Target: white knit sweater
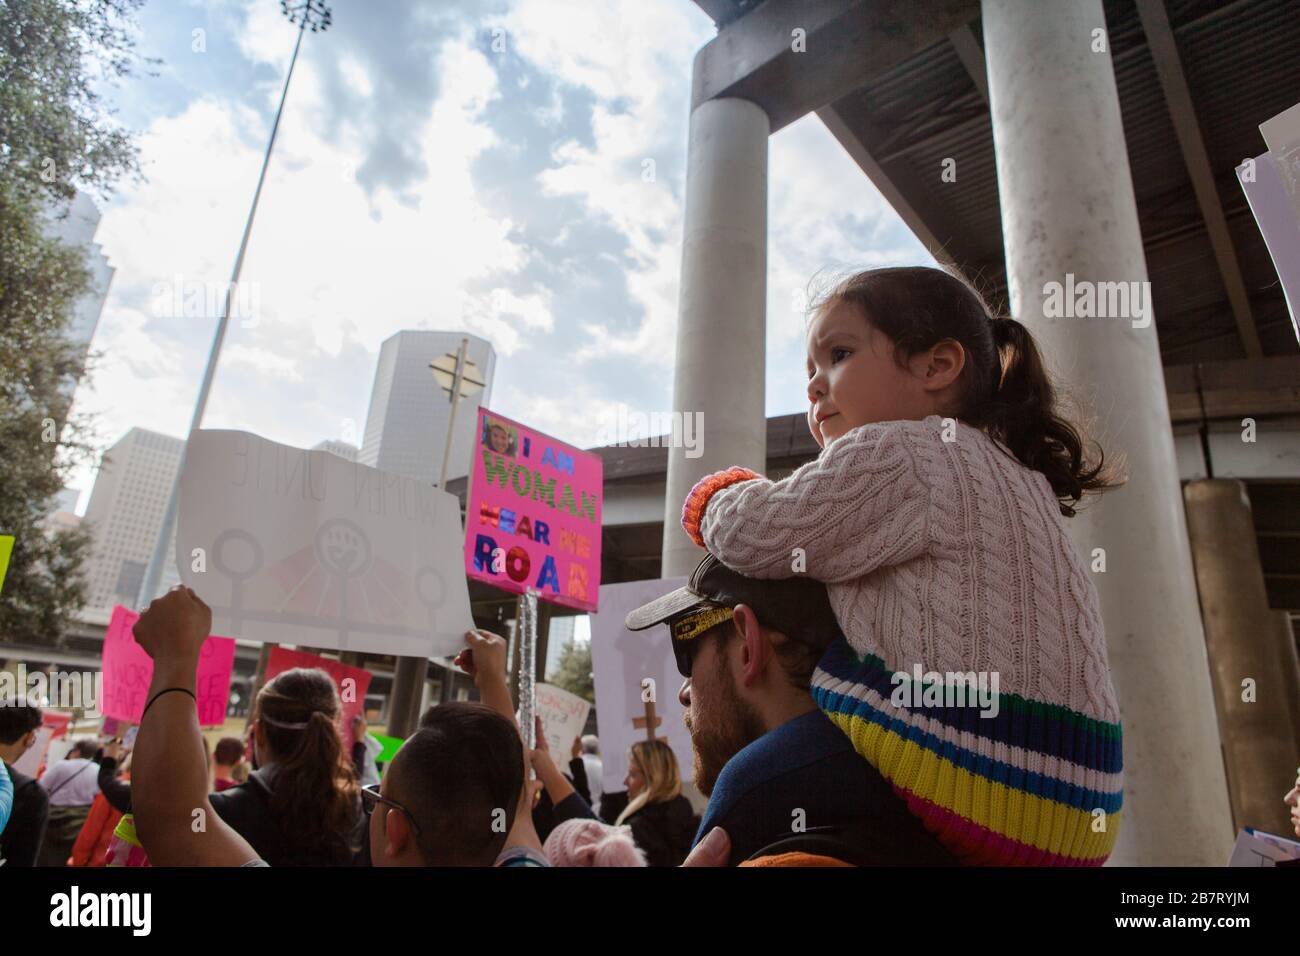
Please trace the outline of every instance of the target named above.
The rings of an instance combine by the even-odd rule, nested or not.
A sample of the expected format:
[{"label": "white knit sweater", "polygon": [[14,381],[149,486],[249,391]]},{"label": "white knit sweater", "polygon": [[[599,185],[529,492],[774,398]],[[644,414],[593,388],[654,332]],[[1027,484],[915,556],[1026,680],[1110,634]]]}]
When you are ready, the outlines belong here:
[{"label": "white knit sweater", "polygon": [[732,569],[756,578],[787,578],[799,574],[796,549],[804,549],[806,574],[827,583],[831,604],[849,643],[858,654],[874,654],[895,671],[981,672],[998,673],[1001,693],[1063,706],[1101,721],[1118,723],[1119,712],[1110,676],[1098,598],[1087,567],[1071,543],[1050,484],[979,430],[958,422],[953,441],[944,441],[944,420],[935,415],[920,421],[894,421],[860,426],[827,445],[820,456],[781,481],[749,480],[713,492],[699,528],[708,549]]}]

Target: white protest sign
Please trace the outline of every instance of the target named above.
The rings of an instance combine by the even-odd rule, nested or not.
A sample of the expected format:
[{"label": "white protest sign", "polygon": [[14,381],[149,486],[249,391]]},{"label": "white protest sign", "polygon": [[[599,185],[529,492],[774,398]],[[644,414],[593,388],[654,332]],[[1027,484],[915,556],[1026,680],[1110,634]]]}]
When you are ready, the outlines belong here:
[{"label": "white protest sign", "polygon": [[574,739],[581,735],[591,708],[590,703],[581,697],[556,686],[538,682],[535,686],[536,692],[536,714],[541,718],[543,729],[553,762],[561,769],[568,766]]},{"label": "white protest sign", "polygon": [[463,645],[463,634],[473,626],[462,559],[463,535],[457,498],[409,477],[390,474],[325,452],[297,449],[239,431],[202,430],[192,433],[181,480],[176,553],[180,579],[213,608],[213,633],[251,641],[413,656],[454,655]]},{"label": "white protest sign", "polygon": [[[1268,151],[1235,170],[1276,270],[1294,327],[1300,335],[1300,214],[1296,211],[1274,156]],[[1295,201],[1300,202],[1300,190]]]},{"label": "white protest sign", "polygon": [[[655,737],[666,739],[677,758],[683,783],[693,779],[693,752],[690,737],[683,722],[684,710],[677,698],[683,679],[677,670],[668,629],[662,625],[638,632],[628,631],[623,622],[628,612],[687,583],[687,577],[601,585],[598,613],[590,616],[591,650],[603,764],[602,783],[606,792],[622,791],[628,767],[628,750],[634,742],[647,739],[643,724],[647,710],[642,695],[653,687],[656,719]],[[651,679],[654,685],[642,684]]]}]

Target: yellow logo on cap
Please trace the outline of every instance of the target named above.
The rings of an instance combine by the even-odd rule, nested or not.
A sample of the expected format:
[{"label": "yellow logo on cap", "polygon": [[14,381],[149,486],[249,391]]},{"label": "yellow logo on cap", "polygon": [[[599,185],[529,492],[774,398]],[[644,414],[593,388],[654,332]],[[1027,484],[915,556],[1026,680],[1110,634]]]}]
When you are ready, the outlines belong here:
[{"label": "yellow logo on cap", "polygon": [[674,641],[686,641],[691,640],[719,624],[729,620],[733,617],[733,609],[726,607],[704,608],[692,613],[672,623],[670,630]]}]

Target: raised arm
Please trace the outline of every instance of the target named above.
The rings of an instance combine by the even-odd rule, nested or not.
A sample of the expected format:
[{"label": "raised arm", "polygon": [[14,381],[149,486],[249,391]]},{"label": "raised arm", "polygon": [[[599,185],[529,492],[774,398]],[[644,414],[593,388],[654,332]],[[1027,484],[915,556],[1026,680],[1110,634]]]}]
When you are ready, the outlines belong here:
[{"label": "raised arm", "polygon": [[919,555],[925,548],[930,495],[908,446],[907,431],[927,427],[920,422],[871,424],[854,429],[829,445],[819,457],[776,483],[745,469],[733,469],[706,477],[693,488],[683,508],[683,526],[694,540],[735,571],[757,578],[789,578],[803,573],[827,583],[848,580]]},{"label": "raised arm", "polygon": [[[472,677],[480,693],[481,702],[509,720],[519,729],[507,683],[506,666],[506,643],[504,638],[485,630],[476,630],[465,633],[467,648],[458,655],[454,662]],[[525,746],[524,755],[524,782],[514,820],[506,841],[506,847],[525,846],[541,854],[542,844],[532,820],[533,796],[540,789],[529,777],[529,753]]]},{"label": "raised arm", "polygon": [[211,611],[190,588],[179,587],[151,603],[133,629],[136,640],[155,661],[146,710],[140,723],[133,759],[132,802],[138,836],[153,866],[239,866],[257,859],[257,852],[216,814],[208,799],[208,773],[194,699],[198,653],[211,628]]}]

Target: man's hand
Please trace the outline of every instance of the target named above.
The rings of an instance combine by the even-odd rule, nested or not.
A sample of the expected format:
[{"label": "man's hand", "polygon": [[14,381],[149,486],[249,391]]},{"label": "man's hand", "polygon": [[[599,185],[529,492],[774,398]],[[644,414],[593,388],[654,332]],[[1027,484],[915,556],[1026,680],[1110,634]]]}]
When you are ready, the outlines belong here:
[{"label": "man's hand", "polygon": [[730,838],[721,827],[714,827],[691,851],[681,866],[686,867],[727,867],[731,848]]},{"label": "man's hand", "polygon": [[571,748],[571,760],[580,758],[582,754],[582,743],[580,735],[579,737],[575,737],[574,742]]},{"label": "man's hand", "polygon": [[197,660],[202,645],[210,633],[212,620],[211,610],[189,587],[179,586],[152,602],[132,628],[135,639],[154,661]]},{"label": "man's hand", "polygon": [[106,759],[112,759],[120,762],[125,754],[124,746],[121,740],[117,738],[113,738],[104,745],[103,754]]},{"label": "man's hand", "polygon": [[465,633],[466,649],[455,658],[454,663],[472,677],[477,688],[483,689],[483,679],[505,681],[507,646],[505,639],[489,631],[478,629]]}]

